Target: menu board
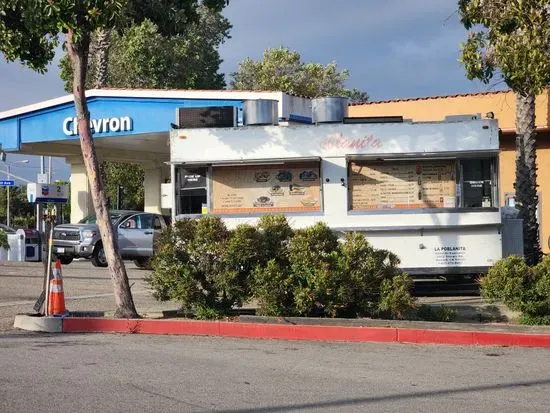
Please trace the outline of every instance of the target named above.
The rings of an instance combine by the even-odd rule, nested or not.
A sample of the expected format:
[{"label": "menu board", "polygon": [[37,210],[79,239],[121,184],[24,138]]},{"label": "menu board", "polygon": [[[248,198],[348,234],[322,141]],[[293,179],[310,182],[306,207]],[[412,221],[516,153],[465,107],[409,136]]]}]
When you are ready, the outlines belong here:
[{"label": "menu board", "polygon": [[212,173],[212,206],[213,213],[239,213],[270,212],[314,211],[321,210],[320,183],[320,175],[319,162],[298,164],[258,166],[214,167]]},{"label": "menu board", "polygon": [[363,161],[351,162],[350,169],[349,187],[352,210],[384,209],[445,208],[452,208],[456,206],[456,165],[454,160],[401,162],[395,161],[375,162]]}]

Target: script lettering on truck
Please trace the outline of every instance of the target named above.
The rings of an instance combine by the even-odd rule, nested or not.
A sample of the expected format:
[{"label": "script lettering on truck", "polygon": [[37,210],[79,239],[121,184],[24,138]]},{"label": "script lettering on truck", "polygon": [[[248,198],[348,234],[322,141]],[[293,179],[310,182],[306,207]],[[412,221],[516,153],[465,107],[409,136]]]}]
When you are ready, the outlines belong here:
[{"label": "script lettering on truck", "polygon": [[[116,117],[97,119],[90,119],[90,126],[92,133],[101,133],[114,132],[131,131],[133,127],[132,119],[128,116]],[[64,119],[63,124],[63,131],[66,136],[74,136],[78,135],[78,125],[76,117],[69,117]]]},{"label": "script lettering on truck", "polygon": [[320,142],[321,149],[331,149],[335,148],[340,149],[354,149],[358,150],[377,149],[382,147],[382,143],[379,139],[372,135],[368,135],[359,137],[347,137],[342,133],[329,135]]}]

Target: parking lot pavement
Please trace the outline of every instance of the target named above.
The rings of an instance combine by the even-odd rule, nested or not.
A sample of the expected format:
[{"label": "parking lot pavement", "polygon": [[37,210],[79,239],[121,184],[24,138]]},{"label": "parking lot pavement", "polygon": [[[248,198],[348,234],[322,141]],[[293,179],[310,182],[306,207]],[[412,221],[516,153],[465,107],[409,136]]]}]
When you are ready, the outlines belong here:
[{"label": "parking lot pavement", "polygon": [[548,371],[550,352],[546,349],[491,347],[425,346],[396,344],[303,342],[279,340],[252,340],[224,338],[109,334],[73,334],[53,335],[24,332],[0,333],[0,412],[7,413],[44,411],[89,413],[102,412],[211,412],[244,413],[269,412],[464,412],[550,412],[550,382]]},{"label": "parking lot pavement", "polygon": [[[109,313],[114,312],[115,308],[112,283],[107,268],[94,268],[89,261],[76,261],[62,268],[64,293],[66,300],[66,306],[69,311],[97,311]],[[43,279],[43,268],[42,263],[10,263],[6,265],[0,265],[0,332],[12,329],[15,314],[34,312],[33,306],[42,291]],[[172,302],[162,303],[155,300],[152,296],[144,279],[151,272],[138,269],[132,262],[125,262],[133,295],[137,310],[140,314],[178,309],[177,303]]]}]

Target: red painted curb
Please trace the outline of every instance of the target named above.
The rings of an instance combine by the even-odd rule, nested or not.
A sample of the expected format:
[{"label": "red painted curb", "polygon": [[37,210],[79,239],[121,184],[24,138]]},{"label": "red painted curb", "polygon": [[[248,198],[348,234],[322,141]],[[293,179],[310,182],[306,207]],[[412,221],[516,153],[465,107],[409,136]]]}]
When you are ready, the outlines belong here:
[{"label": "red painted curb", "polygon": [[73,318],[69,317],[63,319],[63,332],[68,333],[93,332],[104,333],[128,333],[217,336],[224,337],[325,341],[374,342],[392,342],[426,344],[523,346],[532,347],[550,347],[550,334],[527,334],[480,331],[469,331],[412,329],[388,327],[357,327],[263,324],[216,321],[171,320],[123,319],[88,318]]}]

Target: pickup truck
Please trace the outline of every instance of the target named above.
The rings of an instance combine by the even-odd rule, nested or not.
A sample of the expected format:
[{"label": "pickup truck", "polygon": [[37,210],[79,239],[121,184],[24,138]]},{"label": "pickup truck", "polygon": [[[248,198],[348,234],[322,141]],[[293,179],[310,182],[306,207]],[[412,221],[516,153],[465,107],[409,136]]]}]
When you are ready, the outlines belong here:
[{"label": "pickup truck", "polygon": [[[159,214],[135,211],[111,210],[110,217],[113,227],[117,234],[119,252],[124,260],[133,260],[136,265],[141,268],[148,268],[154,249],[154,243],[160,231],[169,224],[169,219]],[[107,267],[105,254],[95,216],[83,218],[78,224],[66,224],[55,226],[53,233],[53,252],[64,265],[70,264],[74,258],[89,258],[95,267]]]}]

